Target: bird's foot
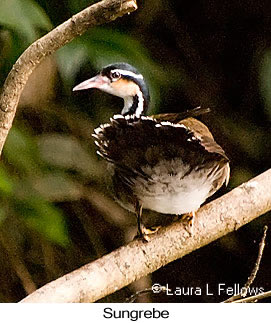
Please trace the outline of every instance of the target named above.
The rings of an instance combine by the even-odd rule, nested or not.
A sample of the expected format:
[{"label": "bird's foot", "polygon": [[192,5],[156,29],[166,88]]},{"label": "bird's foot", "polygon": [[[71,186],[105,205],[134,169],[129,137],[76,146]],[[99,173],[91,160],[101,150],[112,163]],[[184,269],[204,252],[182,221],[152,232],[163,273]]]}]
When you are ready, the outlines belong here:
[{"label": "bird's foot", "polygon": [[147,228],[144,226],[142,224],[140,230],[135,237],[136,240],[137,238],[142,239],[143,242],[148,242],[150,240],[150,236],[158,231],[161,227],[161,226]]},{"label": "bird's foot", "polygon": [[191,235],[189,236],[193,236],[193,229],[195,216],[195,212],[194,211],[183,215],[182,215],[181,219],[185,225],[185,227],[186,231]]}]

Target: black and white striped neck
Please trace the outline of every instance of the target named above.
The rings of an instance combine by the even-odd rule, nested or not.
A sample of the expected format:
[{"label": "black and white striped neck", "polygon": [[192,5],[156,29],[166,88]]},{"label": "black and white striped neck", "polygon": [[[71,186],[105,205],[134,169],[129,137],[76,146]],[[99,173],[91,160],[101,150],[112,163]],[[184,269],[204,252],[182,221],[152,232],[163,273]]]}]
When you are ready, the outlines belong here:
[{"label": "black and white striped neck", "polygon": [[148,102],[147,102],[142,93],[143,92],[138,92],[137,94],[132,97],[125,97],[124,100],[124,106],[121,112],[121,114],[125,116],[128,115],[134,115],[137,117],[139,117],[144,114],[147,109]]}]

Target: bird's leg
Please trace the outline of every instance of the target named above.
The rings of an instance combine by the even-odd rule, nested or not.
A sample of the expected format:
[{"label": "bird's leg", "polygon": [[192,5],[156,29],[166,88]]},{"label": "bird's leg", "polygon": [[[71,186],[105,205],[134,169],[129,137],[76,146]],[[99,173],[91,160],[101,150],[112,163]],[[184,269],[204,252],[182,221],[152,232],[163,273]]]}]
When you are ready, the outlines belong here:
[{"label": "bird's leg", "polygon": [[135,207],[135,211],[137,218],[137,236],[141,238],[145,235],[143,233],[144,229],[144,226],[142,222],[142,205],[137,201],[136,200]]},{"label": "bird's leg", "polygon": [[192,237],[193,235],[193,228],[195,216],[195,211],[192,211],[192,212],[182,215],[181,220],[182,218],[182,222],[183,220],[187,226],[187,230]]},{"label": "bird's leg", "polygon": [[138,237],[142,239],[144,240],[142,241],[148,242],[149,240],[149,235],[154,233],[161,227],[158,227],[154,229],[150,228],[151,229],[146,228],[144,224],[142,222],[142,205],[137,201],[135,204],[135,210],[137,218],[137,222],[138,232],[136,238]]}]

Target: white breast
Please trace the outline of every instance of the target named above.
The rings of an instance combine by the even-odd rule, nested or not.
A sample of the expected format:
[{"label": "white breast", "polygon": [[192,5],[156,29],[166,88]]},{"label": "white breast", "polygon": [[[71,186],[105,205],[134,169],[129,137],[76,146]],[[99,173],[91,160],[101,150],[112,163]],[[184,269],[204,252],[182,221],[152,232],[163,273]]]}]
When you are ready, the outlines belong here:
[{"label": "white breast", "polygon": [[189,170],[189,166],[183,164],[179,159],[168,161],[162,161],[152,168],[148,166],[142,168],[143,171],[149,176],[151,180],[147,181],[141,178],[137,178],[135,182],[135,192],[143,207],[160,213],[173,214],[182,214],[196,211],[209,195],[214,177],[209,175],[214,172],[210,169],[193,170],[189,174],[185,175]]}]

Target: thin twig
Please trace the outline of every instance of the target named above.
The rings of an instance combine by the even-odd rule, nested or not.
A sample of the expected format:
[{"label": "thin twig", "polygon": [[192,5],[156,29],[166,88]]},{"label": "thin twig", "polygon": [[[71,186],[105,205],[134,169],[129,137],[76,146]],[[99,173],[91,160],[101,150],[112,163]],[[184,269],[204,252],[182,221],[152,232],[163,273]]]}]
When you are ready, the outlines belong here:
[{"label": "thin twig", "polygon": [[152,291],[153,293],[152,288],[146,288],[146,289],[139,291],[137,291],[137,292],[133,294],[129,297],[125,299],[125,303],[133,303],[136,299],[137,298],[142,295],[152,293]]},{"label": "thin twig", "polygon": [[159,285],[159,291],[157,292],[155,292],[153,285],[151,288],[147,288],[143,290],[138,291],[130,296],[131,297],[126,298],[125,303],[133,303],[136,299],[138,297],[144,294],[155,293],[157,293],[171,291],[171,289],[170,289],[165,286]]},{"label": "thin twig", "polygon": [[264,299],[270,297],[271,297],[271,290],[269,291],[255,295],[245,298],[236,300],[231,303],[246,303],[257,302],[259,300]]},{"label": "thin twig", "polygon": [[265,226],[264,229],[263,235],[260,243],[259,246],[258,256],[253,269],[246,283],[242,289],[241,287],[241,291],[239,294],[235,295],[224,301],[224,303],[227,303],[234,302],[242,297],[246,297],[249,287],[251,286],[255,279],[260,265],[264,249],[265,245],[266,236],[268,228],[269,227]]},{"label": "thin twig", "polygon": [[241,295],[242,297],[246,297],[248,289],[251,285],[255,279],[259,268],[263,253],[265,245],[266,235],[268,227],[266,226],[265,225],[263,236],[259,245],[259,250],[257,259],[255,265],[247,282],[242,290]]}]

